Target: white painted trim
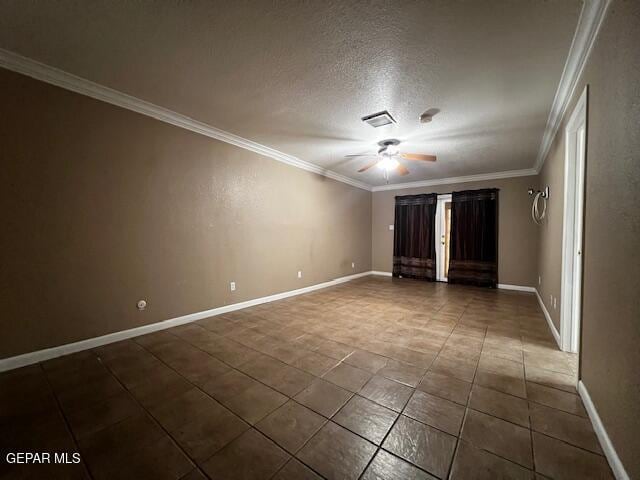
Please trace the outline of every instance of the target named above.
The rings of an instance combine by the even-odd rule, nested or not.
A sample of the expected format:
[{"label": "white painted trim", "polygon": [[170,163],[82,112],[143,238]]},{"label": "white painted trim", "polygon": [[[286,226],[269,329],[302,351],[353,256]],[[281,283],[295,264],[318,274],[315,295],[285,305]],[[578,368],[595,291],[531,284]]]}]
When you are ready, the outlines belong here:
[{"label": "white painted trim", "polygon": [[[536,289],[533,287],[516,285],[504,284],[497,284],[498,289],[502,289],[509,290],[526,292],[535,293]],[[391,272],[377,271],[371,271],[372,276],[373,275],[391,277],[392,273]]]},{"label": "white painted trim", "polygon": [[583,6],[565,65],[551,108],[535,164],[536,173],[540,172],[571,100],[588,59],[599,30],[605,17],[610,0],[585,0]]},{"label": "white painted trim", "polygon": [[[562,351],[577,353],[579,348],[579,336],[581,312],[582,270],[584,192],[585,182],[587,104],[588,87],[585,87],[565,127],[564,194],[562,241],[560,328]],[[583,142],[578,142],[581,137]]]},{"label": "white painted trim", "polygon": [[68,90],[108,103],[205,136],[231,144],[301,169],[311,172],[369,191],[371,186],[293,156],[225,131],[170,110],[110,88],[9,51],[0,48],[0,66],[7,69]]},{"label": "white painted trim", "polygon": [[380,276],[391,277],[392,275],[392,273],[391,272],[379,271],[371,271],[372,276],[373,275]]},{"label": "white painted trim", "polygon": [[[536,289],[533,287],[516,285],[504,284],[499,284],[496,286],[500,289],[519,291],[526,292],[535,293]],[[377,271],[371,271],[372,276],[373,275],[391,277],[392,273],[391,272]]]},{"label": "white painted trim", "polygon": [[224,306],[190,314],[151,324],[84,340],[72,343],[7,358],[0,359],[0,372],[17,368],[48,360],[65,355],[85,350],[177,326],[193,322],[197,320],[283,299],[329,287],[374,274],[371,270],[360,273],[338,278],[318,284],[294,290]]},{"label": "white painted trim", "polygon": [[626,471],[618,455],[599,415],[593,403],[586,387],[582,380],[578,381],[578,392],[582,400],[584,405],[600,443],[602,449],[606,457],[614,475],[617,480],[629,480],[629,476]]},{"label": "white painted trim", "polygon": [[534,289],[539,303],[544,315],[546,319],[550,330],[556,342],[559,349],[561,349],[560,335],[554,324],[548,311],[537,289]]},{"label": "white painted trim", "polygon": [[378,186],[371,187],[372,192],[394,190],[401,189],[418,188],[430,186],[472,182],[510,178],[526,176],[532,176],[537,175],[537,171],[533,169],[526,169],[522,170],[515,170],[474,175],[419,181]]},{"label": "white painted trim", "polygon": [[537,290],[533,287],[507,284],[498,284],[497,287],[499,289],[511,290],[518,291],[534,293]]}]

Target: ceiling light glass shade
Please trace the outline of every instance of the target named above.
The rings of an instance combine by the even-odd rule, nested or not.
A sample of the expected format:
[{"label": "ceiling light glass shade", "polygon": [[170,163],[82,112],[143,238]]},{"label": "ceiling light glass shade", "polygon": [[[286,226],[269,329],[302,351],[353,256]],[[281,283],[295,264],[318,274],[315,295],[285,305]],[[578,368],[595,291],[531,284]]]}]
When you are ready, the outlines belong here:
[{"label": "ceiling light glass shade", "polygon": [[398,161],[392,158],[388,157],[384,157],[381,161],[379,161],[377,165],[378,167],[379,168],[383,170],[390,171],[394,169],[399,165]]}]

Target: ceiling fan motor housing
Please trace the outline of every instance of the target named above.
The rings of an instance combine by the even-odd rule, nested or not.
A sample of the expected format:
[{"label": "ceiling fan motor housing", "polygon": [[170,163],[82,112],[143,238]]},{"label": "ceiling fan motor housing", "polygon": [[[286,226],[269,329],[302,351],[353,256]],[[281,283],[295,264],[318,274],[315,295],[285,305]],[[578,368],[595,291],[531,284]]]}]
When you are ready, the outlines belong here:
[{"label": "ceiling fan motor housing", "polygon": [[400,144],[400,141],[397,139],[386,139],[378,142],[378,145],[380,145],[380,149],[378,150],[378,154],[383,154],[388,148],[388,147],[392,146],[394,147]]}]

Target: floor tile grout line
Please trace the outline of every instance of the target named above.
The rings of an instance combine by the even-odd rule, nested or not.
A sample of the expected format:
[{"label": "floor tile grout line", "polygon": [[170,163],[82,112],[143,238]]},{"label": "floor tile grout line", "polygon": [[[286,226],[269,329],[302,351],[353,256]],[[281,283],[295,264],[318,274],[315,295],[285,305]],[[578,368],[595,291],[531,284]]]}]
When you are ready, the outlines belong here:
[{"label": "floor tile grout line", "polygon": [[[281,394],[292,400],[294,398],[278,390],[272,386],[246,372],[243,371],[238,368],[250,362],[251,360],[240,364],[237,366],[232,365],[219,358],[207,351],[185,339],[179,336],[172,333],[178,340],[182,341],[191,346],[219,361],[227,366],[231,369],[236,371],[269,388],[276,391]],[[142,345],[138,344],[139,345],[175,371],[189,381],[186,377],[179,372],[173,367],[167,363],[161,358],[159,357],[146,347]],[[257,353],[269,356],[258,351],[254,349]],[[299,369],[298,370],[309,375],[312,375]],[[291,366],[284,362],[280,362],[287,366]],[[225,372],[219,376],[226,374]],[[320,376],[315,378],[321,378]],[[207,392],[204,392],[210,396]],[[296,395],[299,393],[301,392],[297,392]],[[250,347],[245,347],[250,349]],[[274,359],[279,361],[279,359]]]},{"label": "floor tile grout line", "polygon": [[[248,376],[253,379],[272,389],[276,390],[280,393],[292,399],[294,397],[290,397],[282,392],[267,384],[263,381],[241,370],[242,369],[239,368],[253,360],[249,360],[235,366],[214,355],[193,342],[171,332],[168,332],[173,335],[178,339],[205,353],[233,369],[238,371],[243,374]],[[238,344],[261,355],[267,356],[283,364],[284,365],[297,370],[302,373],[313,376],[316,378],[322,378],[300,369],[266,353],[226,337],[218,335],[222,338],[233,341]],[[215,333],[201,326],[203,328],[211,333]],[[309,353],[315,353],[315,351],[309,351]],[[339,363],[342,363],[342,360],[338,360]]]},{"label": "floor tile grout line", "polygon": [[[474,372],[473,378],[471,383],[471,387],[467,396],[463,418],[458,432],[458,436],[456,436],[456,441],[453,454],[451,459],[447,473],[446,478],[450,478],[453,473],[453,468],[456,457],[458,453],[459,446],[462,439],[463,431],[468,414],[469,409],[469,405],[471,398],[473,387],[476,378],[480,360],[481,354],[478,358]],[[481,353],[484,346],[486,340],[487,330],[488,327],[484,329],[484,335],[482,340]],[[461,316],[462,317],[466,311],[468,307],[468,305]]]},{"label": "floor tile grout line", "polygon": [[510,424],[530,431],[531,434],[536,433],[549,437],[575,447],[598,455],[602,455],[575,444],[533,428],[533,424],[531,420],[530,411],[528,404],[531,403],[565,414],[570,415],[578,419],[587,420],[587,418],[582,416],[553,407],[531,400],[513,395],[479,384],[473,384],[507,396],[527,402],[527,409],[529,421],[529,428],[507,419],[497,416],[489,412],[487,412],[468,406],[467,409],[475,411],[487,416],[500,420]]},{"label": "floor tile grout line", "polygon": [[[288,395],[265,383],[261,380],[257,378],[251,376],[251,375],[240,370],[238,368],[226,363],[222,360],[216,357],[210,353],[204,350],[202,350],[196,345],[190,343],[189,341],[174,334],[173,335],[179,340],[183,341],[188,344],[200,350],[227,365],[233,370],[237,371],[242,374],[247,376],[252,379],[265,386],[276,391],[287,398],[289,400],[293,401],[297,404],[305,408],[310,409],[307,406],[299,402],[295,397],[300,393],[305,390],[308,386],[296,393],[293,397]],[[336,386],[336,387],[340,388],[351,395],[345,404],[355,396],[357,395],[360,396],[359,392],[354,392],[339,386],[327,380],[322,377],[318,377],[312,374],[308,374],[315,377],[313,381],[309,385],[319,379]],[[159,357],[146,347],[138,344],[142,348],[146,350],[155,357],[170,368],[187,380],[193,383],[173,367],[167,363]],[[310,410],[322,416],[328,421],[332,421],[332,418],[345,406],[343,405],[335,414],[330,417],[327,417],[321,413],[311,409]],[[211,397],[211,395],[209,394],[200,387],[194,383],[194,385],[206,394]],[[229,410],[228,407],[225,406],[213,397],[212,398]],[[271,412],[258,421],[256,424],[267,416],[273,412]],[[378,405],[385,406],[373,401]],[[231,409],[230,411],[236,415]],[[370,441],[363,437],[361,437],[368,441]]]},{"label": "floor tile grout line", "polygon": [[[291,457],[282,466],[271,478],[277,474],[288,462],[291,458],[295,458],[316,473],[318,473],[310,466],[305,463],[294,454],[290,453],[276,441],[268,435],[257,428],[256,425],[287,402],[284,403],[255,422],[255,424],[251,424],[238,415],[207,392],[203,390],[200,386],[194,383],[180,372],[145,346],[134,342],[140,347],[183,378],[192,385],[217,403],[235,416],[241,419],[246,424],[250,427],[248,430],[252,429],[256,430],[261,435],[267,438]],[[197,466],[199,470],[201,470],[200,463],[205,463],[228,445],[244,434],[247,430],[246,430],[222,447],[205,459],[199,462],[187,455]],[[237,368],[225,363],[227,365],[232,369],[248,376],[254,380],[270,388],[273,388],[257,379],[253,378],[237,369]],[[293,398],[278,391],[283,396],[287,397],[288,401],[293,401],[297,404],[305,408],[308,408],[297,401]],[[197,348],[197,347],[186,340],[172,333],[179,340],[184,341],[184,342]],[[320,414],[325,420],[324,427],[331,419]],[[201,350],[214,358],[218,358],[203,350]],[[167,430],[167,433],[171,436],[173,441],[173,437]],[[311,438],[304,443],[306,444]],[[152,416],[151,412],[147,412]],[[302,447],[297,451],[301,451]],[[320,476],[324,478],[321,474]]]},{"label": "floor tile grout line", "polygon": [[[539,403],[529,399],[527,393],[527,398],[523,399],[520,397],[489,387],[482,387],[516,398],[521,399],[527,402],[527,410],[529,422],[529,427],[527,428],[530,439],[530,446],[532,454],[532,469],[527,469],[533,472],[537,472],[535,462],[535,458],[533,446],[533,439],[532,437],[534,432],[548,437],[580,449],[588,453],[599,454],[556,437],[538,431],[533,428],[530,415],[529,402],[535,403],[565,413],[572,415],[579,418],[584,418],[584,417],[577,415]],[[474,409],[468,406],[471,396],[471,394],[468,399],[463,422],[463,427],[466,420],[468,410],[473,410],[522,428],[524,427],[509,420],[498,417],[489,413]],[[509,459],[497,454],[493,452],[488,452],[494,455],[517,465],[522,465]],[[526,365],[523,360],[523,370],[525,377],[525,388],[528,388],[526,377]],[[477,369],[472,382],[472,385],[476,385],[475,380]],[[483,341],[483,347],[486,340],[486,335]],[[463,439],[459,436],[458,442]],[[458,443],[456,446],[456,453],[458,448]],[[462,430],[461,428],[460,435],[462,434]],[[534,384],[538,382],[530,382]],[[481,384],[477,384],[477,385],[482,386]]]},{"label": "floor tile grout line", "polygon": [[[214,397],[192,381],[186,377],[174,367],[156,354],[146,346],[135,342],[140,347],[177,374],[183,378],[193,386],[209,397],[226,410],[235,416],[241,419],[244,423],[248,425],[250,429],[254,429],[259,433],[272,441],[287,453],[290,453],[276,442],[276,441],[260,430],[256,428],[257,424],[280,407],[277,408],[260,419],[253,424],[249,423],[226,406]],[[169,332],[176,337],[177,340],[182,341],[186,344],[190,345],[229,366],[231,370],[234,370],[242,374],[247,376],[253,380],[274,390],[284,396],[289,400],[294,402],[306,408],[308,408],[297,401],[293,398],[279,391],[257,379],[237,369],[238,368],[226,363],[225,362],[206,351],[202,350],[187,340],[173,333]],[[208,458],[202,461],[203,464],[205,462],[225,447],[222,447]],[[325,420],[325,424],[331,420],[321,414]],[[151,412],[147,412],[152,416]],[[290,454],[293,458],[295,456]],[[217,377],[224,375],[222,374]]]},{"label": "floor tile grout line", "polygon": [[[380,450],[393,454],[392,452],[388,452],[383,446],[388,437],[400,418],[402,417],[405,411],[407,406],[421,382],[429,371],[433,363],[444,347],[444,346],[455,330],[455,325],[447,337],[447,338],[434,357],[430,365],[422,376],[412,394],[404,405],[400,412],[394,421],[390,429],[389,429],[380,443],[376,451],[363,471],[359,478],[361,478],[364,474],[371,463],[375,458],[378,454]],[[408,461],[407,459],[403,459],[403,460],[419,469],[428,473],[432,476],[432,473],[425,470],[412,462]],[[443,431],[432,426],[418,421],[418,423],[425,425],[447,434],[452,435],[447,432],[443,432]],[[447,474],[452,466],[450,465]],[[456,446],[457,444],[457,436],[456,438]],[[428,323],[432,320],[430,320],[426,323]],[[452,460],[453,462],[453,455]],[[454,453],[455,456],[455,450]]]},{"label": "floor tile grout line", "polygon": [[[237,371],[268,387],[269,388],[274,390],[299,404],[301,404],[295,398],[298,394],[306,389],[310,385],[318,379],[324,380],[324,381],[336,386],[352,394],[352,396],[360,392],[364,386],[356,392],[352,391],[334,383],[324,378],[324,375],[319,377],[308,372],[298,369],[297,370],[312,376],[316,378],[312,381],[309,385],[298,392],[294,396],[290,396],[287,394],[266,383],[262,380],[258,378],[253,376],[250,374],[243,371],[238,367],[250,362],[248,361],[237,366],[232,365],[219,358],[207,351],[202,349],[201,347],[182,337],[171,332],[167,332],[174,336],[179,340],[197,349],[228,366],[232,369]],[[151,353],[164,363],[168,365],[169,367],[173,369],[170,365],[165,362],[145,346],[140,344],[136,342],[138,345]],[[271,357],[287,366],[294,368],[296,368],[291,365],[281,361],[281,360],[274,357]],[[392,379],[387,379],[401,385],[406,386],[415,390],[415,388],[406,385],[400,382],[398,382]],[[269,355],[254,349],[241,344],[245,347],[264,355],[269,356]],[[375,372],[367,382],[367,384],[369,380],[377,375]],[[344,359],[338,360],[338,364],[342,363]],[[384,407],[385,406],[373,401],[375,403]],[[383,357],[387,358],[398,361],[389,357]],[[327,374],[330,370],[324,373]],[[348,354],[347,356],[343,358],[350,356]],[[371,372],[366,371],[370,374]],[[368,353],[373,353],[372,351]],[[353,368],[358,368],[357,366]],[[207,329],[204,326],[203,328]],[[362,369],[360,370],[367,371]],[[175,371],[178,373],[180,372]],[[225,338],[227,337],[222,337]],[[338,359],[333,359],[336,360]],[[387,377],[382,377],[385,378]],[[309,407],[304,407],[307,408]],[[318,413],[320,412],[315,412]]]},{"label": "floor tile grout line", "polygon": [[[186,451],[177,441],[173,436],[151,412],[148,408],[147,408],[137,399],[133,393],[122,381],[109,365],[103,362],[101,357],[95,352],[99,360],[124,389],[127,391],[132,398],[150,419],[163,431],[164,431],[171,441],[192,463],[199,472],[206,478],[211,478],[201,468],[198,462],[193,458]],[[141,348],[145,348],[141,346]]]},{"label": "floor tile grout line", "polygon": [[[275,477],[280,471],[284,469],[287,464],[291,459],[295,459],[311,470],[322,478],[326,480],[326,477],[322,475],[312,467],[306,463],[301,459],[297,457],[297,454],[304,449],[304,448],[314,436],[332,420],[325,418],[327,417],[323,417],[325,420],[322,426],[311,436],[310,436],[296,452],[290,454],[291,458],[287,462],[270,477],[271,478]],[[276,441],[267,435],[262,433],[267,437],[279,446],[280,446]],[[284,447],[280,447],[288,453],[289,453]]]},{"label": "floor tile grout line", "polygon": [[580,446],[570,443],[566,441],[550,435],[543,432],[536,431],[532,431],[532,435],[534,433],[551,439],[562,443],[574,448],[593,455],[606,458],[606,456],[600,453],[598,453]]},{"label": "floor tile grout line", "polygon": [[[473,388],[476,384],[475,380],[477,375],[481,354],[478,358],[478,364],[476,365],[476,369],[474,373],[474,377],[471,383],[472,386],[467,399],[463,421],[460,428],[459,435],[456,441],[456,445],[450,466],[448,478],[450,478],[453,473],[453,466],[459,447],[461,441],[463,441],[462,437],[462,433],[470,410],[476,410],[469,407]],[[514,464],[519,465],[518,463],[489,451],[481,448],[479,449],[487,452]],[[485,335],[483,338],[483,344],[481,349],[481,353],[484,348],[488,329],[488,326],[485,330]],[[484,412],[480,412],[498,419],[500,418]],[[530,437],[530,445],[532,441]],[[498,390],[492,389],[490,389],[496,391]],[[533,472],[535,470],[529,470]]]},{"label": "floor tile grout line", "polygon": [[[465,413],[461,427],[458,433],[460,434],[456,437],[456,447],[454,453],[452,457],[452,463],[449,470],[449,476],[452,473],[451,468],[454,460],[457,453],[459,443],[462,439],[461,440],[462,429],[464,425],[464,421],[466,421],[467,412],[471,409],[469,406],[470,399],[471,395],[467,396],[467,401],[465,407]],[[476,377],[480,359],[481,359],[481,355],[479,355],[478,358],[475,363],[476,363],[476,367],[474,371],[474,377],[471,383],[472,386],[476,384],[475,381],[475,377]],[[484,414],[500,420],[504,420],[517,426],[523,427],[522,426],[501,418],[484,412],[479,412]],[[484,330],[483,342],[483,346],[481,349],[481,353],[484,349],[484,346],[488,329],[488,327],[485,327]],[[494,391],[508,395],[512,396],[512,397],[521,399],[523,398],[519,397],[509,394],[505,392],[501,392],[498,390],[493,389],[490,387],[485,387],[483,388],[488,388]],[[460,321],[458,320],[457,324],[456,322],[456,327],[453,328],[450,334],[447,338],[447,341],[452,336],[455,329],[460,323]],[[512,460],[501,457],[497,455],[492,452],[489,452],[492,454],[504,459],[504,460],[508,461],[517,465],[520,465],[516,462],[512,462]],[[435,361],[446,343],[446,340],[436,356],[434,360]],[[423,379],[430,370],[431,372],[431,367],[433,366],[433,362],[428,371],[423,375]],[[532,428],[530,426],[528,429],[530,432],[530,436],[531,437]],[[522,363],[523,367],[523,372],[525,367],[524,362],[524,358]],[[460,315],[459,319],[460,319],[461,319],[464,314],[464,312]],[[556,439],[565,443],[569,443],[560,439]],[[530,442],[532,449],[532,440],[530,437]],[[527,402],[530,400],[526,399],[522,399]],[[433,428],[431,425],[425,424]],[[495,357],[498,358],[502,358],[500,357]],[[536,471],[534,470],[529,470],[532,471]],[[514,363],[518,363],[520,362],[516,362]],[[451,378],[455,378],[457,377],[453,377]],[[438,398],[442,398],[444,397],[440,397]],[[443,433],[447,433],[449,432],[445,432]],[[507,360],[509,359],[504,359]],[[444,399],[447,400],[449,399]],[[404,413],[404,408],[403,411]],[[418,422],[421,423],[423,422]],[[550,437],[553,438],[555,437]]]},{"label": "floor tile grout line", "polygon": [[[403,458],[396,454],[390,451],[385,449],[383,446],[388,437],[400,418],[404,415],[406,418],[412,418],[405,415],[404,414],[407,406],[411,400],[416,390],[415,388],[414,391],[402,408],[395,420],[391,428],[388,430],[380,444],[376,453],[372,459],[373,460],[380,450],[384,450],[384,451],[393,455],[398,458],[401,458],[402,460],[427,473],[430,475],[436,475],[421,467],[408,460]],[[430,425],[415,420],[417,422],[444,433],[451,435],[447,432],[445,432]]]},{"label": "floor tile grout line", "polygon": [[[533,446],[531,422],[529,417],[529,422],[530,426],[526,429],[529,431],[530,443],[532,454],[532,464],[533,468],[529,469],[521,464],[498,454],[491,452],[480,447],[476,447],[504,460],[524,468],[532,472],[536,472],[533,454]],[[493,418],[504,421],[513,425],[523,428],[522,426],[510,421],[482,411],[476,410],[468,406],[472,395],[469,395],[466,408],[465,409],[465,414],[462,427],[461,426],[460,436],[456,445],[456,455],[460,441],[464,441],[461,437],[464,426],[469,410],[477,411]],[[528,416],[530,417],[528,405],[529,400],[513,395],[488,387],[483,387],[494,391],[508,395],[515,398],[521,399],[527,402],[527,408]],[[475,378],[477,371],[474,375],[474,379],[471,385],[476,385]],[[486,335],[483,341],[483,346],[486,339]],[[525,367],[523,361],[523,371]],[[525,389],[526,387],[526,380],[525,382]],[[477,384],[477,385],[482,386],[481,384]],[[451,475],[454,472],[450,472]],[[556,439],[561,441],[560,439]]]},{"label": "floor tile grout line", "polygon": [[[532,461],[533,471],[537,473],[538,469],[536,463],[536,459],[534,446],[533,441],[533,423],[531,413],[531,409],[529,403],[529,387],[526,380],[526,364],[523,358],[523,367],[525,382],[525,392],[527,396],[527,413],[529,425],[530,451],[531,450]],[[524,358],[524,352],[523,355]]]},{"label": "floor tile grout line", "polygon": [[[549,388],[555,391],[568,394],[568,395],[579,396],[579,394],[577,393],[570,392],[561,388],[554,387],[554,386],[538,382],[531,380],[527,380],[525,377],[525,382],[527,383],[531,383],[544,387]],[[566,412],[569,413],[571,412]]]},{"label": "floor tile grout line", "polygon": [[[301,371],[305,373],[309,373],[290,364],[266,352],[259,350],[252,346],[247,345],[227,336],[219,334],[198,323],[199,322],[194,322],[201,328],[221,338],[227,339],[239,344],[240,345],[262,355],[268,356],[284,364]],[[374,352],[363,347],[355,347],[355,348],[366,352],[375,355],[382,357],[388,360],[392,360],[396,362],[404,363],[415,367],[422,368],[417,365],[408,362],[384,355]],[[349,347],[352,347],[339,341],[310,332],[304,331],[306,332],[297,337],[292,341],[294,341],[304,335],[310,334],[313,335],[318,336],[326,341],[343,344]],[[216,357],[202,348],[183,337],[169,331],[169,333],[212,356]],[[348,354],[340,359],[337,359],[333,357],[327,357],[338,361],[339,363],[343,363],[345,359],[354,353],[353,351],[349,354]],[[327,356],[317,351],[317,348],[313,350],[310,350],[304,347],[297,347],[306,350],[310,353],[315,353]],[[402,347],[407,349],[418,353],[422,353],[426,354],[427,352],[418,350],[414,350],[406,347]],[[265,336],[269,336],[275,340],[280,340],[276,337],[272,336],[268,334],[264,334]],[[442,349],[446,340],[438,351],[438,352],[435,356],[437,357]],[[234,368],[238,369],[242,364],[235,366],[228,364]],[[453,330],[447,335],[447,339],[453,334]],[[427,370],[432,366],[433,360],[426,369]],[[356,368],[361,368],[348,364],[347,364]],[[253,327],[247,327],[247,329],[251,329]],[[281,343],[288,343],[285,341]],[[213,318],[212,316],[207,318]],[[390,343],[389,341],[384,343]],[[227,363],[222,360],[224,363]]]},{"label": "floor tile grout line", "polygon": [[[349,428],[340,424],[333,420],[335,416],[339,414],[342,410],[353,398],[357,396],[385,408],[389,408],[362,396],[358,393],[348,392],[352,393],[351,397],[336,412],[329,418],[326,417],[318,412],[313,411],[322,416],[325,420],[323,427],[328,423],[332,423],[339,427],[344,429],[355,435],[368,443],[372,444],[376,447],[376,451],[371,458],[367,466],[373,459],[377,453],[382,447],[381,446],[382,444],[400,416],[401,414],[391,409],[390,410],[398,414],[392,425],[387,432],[380,443],[380,445],[378,445],[369,439],[365,437],[361,434],[352,430]],[[308,439],[298,451],[293,456],[302,463],[305,463],[296,456],[313,437],[313,436]],[[291,399],[300,405],[306,408],[310,408],[298,403],[295,399]],[[362,473],[367,470],[365,466],[365,468]]]},{"label": "floor tile grout line", "polygon": [[[384,443],[393,429],[397,423],[399,418],[401,417],[401,412],[395,419],[393,423],[380,442],[379,445],[376,445],[376,449],[375,451],[365,466],[363,470],[358,477],[360,480],[362,477],[378,454],[383,448],[382,447]],[[411,465],[415,465],[409,461]]]},{"label": "floor tile grout line", "polygon": [[[44,376],[50,391],[54,397],[59,413],[62,417],[65,424],[65,428],[70,435],[72,439],[78,453],[81,453],[81,450],[77,439],[72,429],[68,419],[61,404],[57,393],[53,387],[46,370],[43,366],[41,362],[38,363],[40,370]],[[94,477],[90,470],[89,466],[84,462],[82,462],[83,469],[92,480]],[[82,453],[81,457],[82,460]]]},{"label": "floor tile grout line", "polygon": [[[528,430],[530,443],[530,448],[532,452],[532,469],[526,469],[535,473],[535,464],[533,460],[533,443],[531,431],[531,424],[528,403],[528,398],[523,400],[527,403],[527,413],[529,421],[529,426]],[[522,426],[496,416],[489,413],[483,412],[479,412],[497,419],[502,420],[517,426],[524,428]],[[464,421],[466,422],[467,415],[469,410],[479,411],[470,407],[469,405],[471,398],[471,393],[468,399],[465,413],[465,417]],[[491,454],[517,465],[523,466],[522,465],[507,458],[492,452],[485,450]],[[497,392],[506,394],[511,396],[515,398],[522,398],[495,389],[490,387],[483,387]],[[525,383],[525,393],[526,391],[526,376],[524,357],[523,359],[523,380]],[[477,373],[477,369],[472,384],[472,385],[476,385],[475,380]],[[483,350],[486,340],[486,333],[483,342]],[[522,334],[519,334],[521,344],[522,342]],[[482,386],[481,383],[477,385]],[[462,428],[460,434],[462,435]],[[462,440],[461,436],[459,440]],[[458,448],[458,444],[456,450],[456,452]]]},{"label": "floor tile grout line", "polygon": [[[373,443],[364,437],[338,424],[332,420],[339,412],[354,396],[358,395],[357,391],[356,393],[352,392],[346,389],[343,389],[351,394],[351,395],[344,405],[338,409],[339,410],[330,417],[327,417],[320,413],[313,410],[306,406],[302,404],[293,397],[290,397],[282,392],[278,392],[288,397],[288,401],[292,401],[301,406],[323,417],[324,421],[323,425],[310,437],[306,440],[303,444],[295,453],[291,453],[282,446],[274,439],[268,435],[257,428],[256,425],[265,418],[269,416],[272,412],[268,414],[260,420],[254,425],[251,425],[251,428],[253,428],[280,447],[284,451],[290,455],[290,459],[281,466],[270,478],[274,477],[283,469],[284,469],[287,464],[291,459],[295,459],[305,466],[318,475],[322,478],[326,478],[312,467],[306,463],[296,455],[303,450],[306,445],[314,438],[317,433],[329,423],[333,423],[339,427],[344,428],[350,432],[365,440],[370,443]],[[329,383],[333,383],[323,379],[322,377],[318,377],[312,374],[309,374],[313,376],[317,379],[322,379]],[[239,370],[235,367],[230,367],[239,371],[244,374],[249,375]],[[259,351],[257,352],[269,356],[268,354]],[[263,384],[270,388],[274,388],[264,383]],[[342,363],[343,360],[339,360],[337,364]],[[254,380],[262,383],[260,380],[254,378]],[[292,366],[285,362],[281,362],[287,365]],[[209,355],[214,356],[210,352]],[[276,358],[276,360],[282,361],[281,360]],[[209,353],[206,350],[205,353]],[[310,351],[312,353],[316,351]],[[302,391],[306,389],[306,388],[301,390]],[[246,348],[251,348],[250,346]],[[270,358],[275,358],[274,356]],[[300,393],[299,391],[296,395]],[[336,360],[338,359],[333,359]],[[309,372],[304,372],[307,373]]]},{"label": "floor tile grout line", "polygon": [[[271,389],[286,397],[289,400],[295,401],[297,403],[303,406],[300,402],[295,399],[295,397],[307,388],[318,379],[322,380],[338,387],[352,394],[352,396],[356,393],[344,388],[337,385],[327,380],[322,377],[318,377],[310,373],[299,370],[304,373],[305,373],[314,377],[314,380],[305,387],[291,396],[285,393],[266,383],[262,380],[247,373],[243,371],[238,368],[250,361],[244,363],[237,366],[232,365],[219,358],[184,339],[178,336],[175,336],[180,340],[207,354],[213,358],[223,363],[228,366],[232,370],[234,370]],[[191,381],[188,379],[173,367],[142,345],[139,345],[144,348],[174,371],[185,378],[186,380]],[[213,398],[219,403],[221,403],[205,391],[200,387],[198,386],[202,391]],[[283,362],[282,362],[285,366],[291,366]],[[226,373],[219,375],[220,377],[228,372],[224,372]],[[320,412],[316,412],[323,416]],[[225,406],[225,408],[229,408]]]},{"label": "floor tile grout line", "polygon": [[[361,478],[367,470],[380,451],[383,450],[397,457],[397,456],[383,448],[383,446],[398,421],[403,415],[406,407],[415,393],[417,387],[421,382],[424,377],[428,372],[431,366],[437,357],[444,346],[445,341],[434,358],[430,364],[430,366],[425,369],[425,373],[422,375],[420,380],[417,385],[413,390],[412,395],[408,398],[403,407],[395,419],[392,425],[386,433],[380,443],[377,447],[376,451],[369,461],[360,475],[359,478]],[[402,460],[417,468],[430,474],[432,474],[411,462],[406,459]],[[449,339],[455,327],[454,327],[450,333],[447,337],[447,341]],[[430,320],[426,323],[428,323],[432,320]]]}]

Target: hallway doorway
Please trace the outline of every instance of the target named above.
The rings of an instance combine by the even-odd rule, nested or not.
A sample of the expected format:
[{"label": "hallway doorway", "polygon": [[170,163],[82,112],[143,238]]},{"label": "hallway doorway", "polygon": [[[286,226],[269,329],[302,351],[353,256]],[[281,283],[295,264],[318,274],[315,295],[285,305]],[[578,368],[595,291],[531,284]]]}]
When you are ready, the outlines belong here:
[{"label": "hallway doorway", "polygon": [[436,277],[437,281],[448,282],[448,275],[450,251],[451,212],[451,194],[438,195],[436,214],[436,230],[435,228],[437,255],[436,254],[437,273]]}]

